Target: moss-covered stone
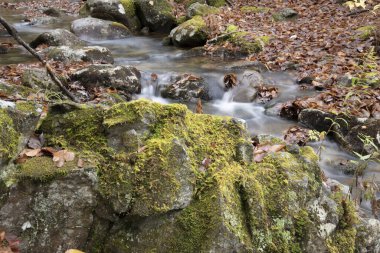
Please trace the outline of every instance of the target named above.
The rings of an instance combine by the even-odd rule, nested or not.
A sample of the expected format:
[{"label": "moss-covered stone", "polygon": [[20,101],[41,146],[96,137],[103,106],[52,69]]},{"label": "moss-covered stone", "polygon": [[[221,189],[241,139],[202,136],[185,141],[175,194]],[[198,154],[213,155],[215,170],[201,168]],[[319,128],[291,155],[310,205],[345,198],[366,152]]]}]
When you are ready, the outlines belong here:
[{"label": "moss-covered stone", "polygon": [[270,11],[270,8],[265,7],[249,6],[243,6],[242,8],[241,6],[241,11],[245,13],[266,13]]},{"label": "moss-covered stone", "polygon": [[8,161],[15,156],[15,155],[17,151],[19,142],[20,134],[15,130],[14,125],[12,119],[4,109],[0,109],[0,161],[0,165]]},{"label": "moss-covered stone", "polygon": [[[302,147],[296,155],[286,152],[269,153],[261,163],[252,163],[250,159],[241,159],[239,147],[250,142],[250,138],[242,122],[232,118],[191,113],[184,105],[164,105],[145,100],[138,100],[127,103],[120,103],[109,108],[82,106],[67,103],[54,106],[41,126],[50,145],[61,145],[80,152],[87,151],[93,152],[98,159],[97,182],[98,190],[119,220],[111,230],[102,235],[93,234],[94,238],[107,238],[103,251],[135,252],[305,252],[314,239],[318,238],[322,246],[332,252],[352,252],[355,240],[355,213],[351,203],[340,194],[334,195],[334,201],[325,195],[338,211],[332,231],[323,238],[318,232],[319,227],[327,222],[318,218],[319,213],[310,207],[312,202],[318,203],[322,193],[322,179],[317,162],[318,158],[310,147]],[[51,163],[49,159],[33,158],[20,168],[25,177],[44,177],[50,174],[45,170],[37,169],[36,164]],[[98,250],[88,249],[89,252],[102,252]]]},{"label": "moss-covered stone", "polygon": [[47,145],[65,147],[74,150],[78,150],[82,152],[99,152],[106,147],[105,128],[102,126],[104,110],[102,107],[80,106],[75,105],[70,105],[70,103],[64,103],[53,106],[50,111],[42,123],[40,129],[45,135],[47,141]]},{"label": "moss-covered stone", "polygon": [[174,29],[170,32],[170,36],[174,45],[182,47],[193,47],[202,46],[206,43],[208,35],[207,36],[206,24],[201,16],[196,16],[191,19],[183,23]]},{"label": "moss-covered stone", "polygon": [[168,33],[175,26],[176,22],[175,17],[173,14],[173,8],[167,0],[136,0],[135,2],[136,6],[137,14],[143,26],[148,27],[151,31],[156,32]]},{"label": "moss-covered stone", "polygon": [[357,32],[357,37],[361,39],[362,40],[366,40],[375,35],[375,31],[376,27],[374,26],[365,26],[361,27],[356,30]]},{"label": "moss-covered stone", "polygon": [[54,163],[51,157],[41,156],[43,157],[38,157],[27,159],[25,163],[21,164],[16,172],[15,177],[20,180],[27,179],[38,181],[45,181],[50,180],[58,176],[66,175],[71,171],[76,168],[76,161],[66,162],[63,167],[58,168]]},{"label": "moss-covered stone", "polygon": [[240,48],[241,51],[248,54],[260,52],[269,42],[271,37],[267,36],[262,36],[256,37],[251,34],[251,33],[243,31],[239,31],[238,27],[234,25],[229,25],[226,30],[225,32],[226,34],[230,34],[227,38],[227,40],[231,42],[234,45]]},{"label": "moss-covered stone", "polygon": [[190,19],[195,16],[199,15],[200,16],[204,16],[212,14],[216,14],[219,13],[220,9],[205,4],[201,4],[197,2],[189,6],[187,10],[187,17]]}]

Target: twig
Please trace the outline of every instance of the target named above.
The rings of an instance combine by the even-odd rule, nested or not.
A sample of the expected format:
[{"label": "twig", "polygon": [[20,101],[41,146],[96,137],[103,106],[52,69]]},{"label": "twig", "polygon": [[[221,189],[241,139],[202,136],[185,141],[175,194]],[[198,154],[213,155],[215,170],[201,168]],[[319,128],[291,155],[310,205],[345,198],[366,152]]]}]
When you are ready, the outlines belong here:
[{"label": "twig", "polygon": [[366,12],[370,11],[370,9],[362,9],[364,10],[360,10],[352,12],[346,15],[349,16],[353,16]]},{"label": "twig", "polygon": [[214,43],[218,42],[219,40],[229,36],[238,32],[239,31],[235,31],[233,32],[232,32],[220,35],[213,38],[207,41],[207,43],[211,44]]},{"label": "twig", "polygon": [[70,92],[62,83],[57,77],[52,68],[41,56],[22,39],[18,34],[18,33],[15,28],[8,23],[1,15],[0,17],[0,24],[2,24],[9,34],[21,45],[35,57],[44,65],[47,71],[51,78],[64,94],[68,96],[72,101],[77,102],[78,102],[76,98]]}]

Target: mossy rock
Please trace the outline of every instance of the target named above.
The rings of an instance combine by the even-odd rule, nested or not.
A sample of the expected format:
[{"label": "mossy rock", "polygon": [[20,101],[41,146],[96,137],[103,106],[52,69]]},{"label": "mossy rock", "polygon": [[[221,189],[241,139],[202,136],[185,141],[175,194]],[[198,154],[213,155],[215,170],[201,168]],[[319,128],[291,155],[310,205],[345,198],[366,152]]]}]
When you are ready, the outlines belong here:
[{"label": "mossy rock", "polygon": [[20,134],[16,130],[12,119],[9,115],[7,111],[3,109],[0,109],[0,136],[1,134],[0,143],[0,165],[4,164],[14,157],[18,149]]},{"label": "mossy rock", "polygon": [[268,13],[270,10],[270,8],[265,7],[249,6],[242,6],[240,10],[245,13]]},{"label": "mossy rock", "polygon": [[118,22],[126,26],[133,31],[139,31],[141,28],[141,24],[139,20],[136,15],[136,10],[135,5],[133,0],[88,0],[85,5],[87,11],[92,17],[97,18]]},{"label": "mossy rock", "polygon": [[170,36],[174,45],[181,47],[193,47],[202,46],[206,43],[208,35],[207,34],[207,28],[205,22],[201,16],[196,16],[191,19],[183,23],[174,29],[170,32]]},{"label": "mossy rock", "polygon": [[171,29],[175,27],[176,21],[175,17],[173,14],[173,8],[167,0],[136,0],[135,3],[137,14],[143,26],[147,27],[153,32],[169,33]]},{"label": "mossy rock", "polygon": [[237,27],[233,25],[229,25],[226,30],[225,34],[230,34],[227,38],[227,40],[231,42],[234,45],[240,48],[240,51],[245,53],[248,54],[256,53],[262,51],[265,46],[270,42],[270,37],[268,36],[262,36],[256,37],[251,34],[251,33],[243,31],[240,31]]},{"label": "mossy rock", "polygon": [[[297,154],[284,152],[268,153],[262,163],[252,163],[252,157],[241,155],[241,147],[248,147],[251,140],[243,122],[234,118],[191,113],[183,104],[164,105],[145,100],[139,100],[117,104],[109,108],[98,106],[87,106],[70,103],[63,103],[53,106],[40,126],[49,145],[60,146],[97,161],[96,184],[98,193],[105,202],[105,206],[99,205],[96,214],[109,221],[104,229],[91,230],[85,240],[105,242],[96,248],[88,247],[87,252],[256,252],[307,252],[311,245],[334,252],[351,252],[355,245],[356,215],[351,203],[340,193],[330,195],[323,189],[320,169],[317,162],[318,158],[311,147],[301,147]],[[44,169],[52,166],[50,158],[31,158],[20,168],[24,178],[53,178],[61,174]],[[332,229],[326,233],[320,231],[330,222]],[[242,153],[252,152],[252,147]],[[45,168],[37,164],[48,164]]]},{"label": "mossy rock", "polygon": [[362,27],[361,27],[356,30],[357,32],[357,37],[361,39],[362,40],[366,40],[374,36],[375,36],[375,32],[376,28],[375,26],[364,26]]},{"label": "mossy rock", "polygon": [[211,14],[215,14],[219,13],[220,10],[218,8],[204,4],[201,4],[197,2],[190,5],[187,10],[187,18],[191,19],[192,18],[195,16],[199,15],[200,16],[205,16]]},{"label": "mossy rock", "polygon": [[67,175],[71,171],[78,167],[76,167],[77,160],[70,162],[66,162],[63,167],[58,168],[54,163],[51,157],[41,156],[43,157],[37,157],[31,158],[26,160],[26,162],[20,165],[18,170],[15,173],[15,177],[19,180],[23,180],[27,179],[35,181],[46,181],[51,180],[57,177]]}]

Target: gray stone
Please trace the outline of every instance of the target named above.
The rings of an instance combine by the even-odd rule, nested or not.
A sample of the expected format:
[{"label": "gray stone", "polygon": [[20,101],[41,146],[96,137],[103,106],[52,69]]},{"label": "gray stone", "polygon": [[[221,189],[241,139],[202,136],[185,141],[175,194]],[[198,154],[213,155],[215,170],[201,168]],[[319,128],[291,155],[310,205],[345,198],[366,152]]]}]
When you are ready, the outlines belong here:
[{"label": "gray stone", "polygon": [[48,48],[46,56],[50,59],[57,61],[66,62],[76,62],[81,61],[95,63],[102,63],[113,64],[114,60],[109,49],[104,47],[96,46],[92,46],[76,48],[72,48],[67,46],[62,46],[58,47],[54,47]]},{"label": "gray stone", "polygon": [[[86,7],[92,17],[97,18],[113,21],[119,22],[119,23],[123,24],[133,31],[138,31],[141,27],[140,21],[136,15],[136,11],[135,9],[134,2],[130,0],[125,1],[115,0],[88,0],[86,3]],[[124,1],[126,4],[122,5]]]},{"label": "gray stone", "polygon": [[[22,238],[20,248],[24,252],[53,252],[62,253],[71,248],[79,249],[83,248],[91,229],[93,221],[93,213],[98,203],[95,189],[97,181],[95,171],[86,171],[82,170],[73,172],[66,176],[47,183],[42,183],[27,181],[21,182],[11,188],[7,194],[7,200],[5,204],[0,207],[0,227],[5,230],[9,234]],[[50,168],[53,170],[57,168]]]},{"label": "gray stone", "polygon": [[208,92],[208,85],[203,78],[185,74],[186,75],[181,75],[173,78],[172,82],[164,87],[161,91],[161,95],[165,98],[169,98],[182,101],[188,101],[195,100],[199,98],[205,100],[210,100],[211,98]]},{"label": "gray stone", "polygon": [[56,29],[52,31],[40,34],[37,38],[33,40],[30,44],[32,48],[35,48],[43,44],[49,46],[70,46],[68,47],[77,46],[84,46],[86,43],[69,31],[64,29]]},{"label": "gray stone", "polygon": [[141,73],[135,68],[131,66],[124,66],[102,65],[92,65],[74,73],[71,78],[73,81],[77,81],[87,89],[89,89],[100,86],[107,87],[113,87],[119,90],[125,91],[131,94],[140,93],[141,89]]},{"label": "gray stone", "polygon": [[125,25],[115,22],[103,20],[95,18],[87,17],[89,18],[84,18],[73,21],[71,25],[71,31],[78,36],[82,38],[89,39],[97,40],[114,39],[120,39],[125,38],[130,36],[131,34],[129,30]]}]

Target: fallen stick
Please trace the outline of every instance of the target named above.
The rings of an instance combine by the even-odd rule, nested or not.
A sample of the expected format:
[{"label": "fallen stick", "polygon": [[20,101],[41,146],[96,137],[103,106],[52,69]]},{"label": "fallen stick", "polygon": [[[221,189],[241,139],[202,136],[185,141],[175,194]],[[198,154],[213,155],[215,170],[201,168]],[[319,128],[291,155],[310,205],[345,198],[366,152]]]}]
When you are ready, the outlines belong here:
[{"label": "fallen stick", "polygon": [[230,36],[231,35],[236,33],[239,31],[233,31],[235,32],[231,32],[217,36],[207,41],[208,44],[212,44],[218,42],[220,40]]},{"label": "fallen stick", "polygon": [[59,87],[61,91],[73,101],[78,102],[76,98],[70,92],[57,77],[52,68],[41,56],[22,39],[18,34],[18,33],[15,28],[8,23],[1,15],[0,17],[0,22],[10,35],[21,45],[35,57],[43,64],[54,83]]}]

